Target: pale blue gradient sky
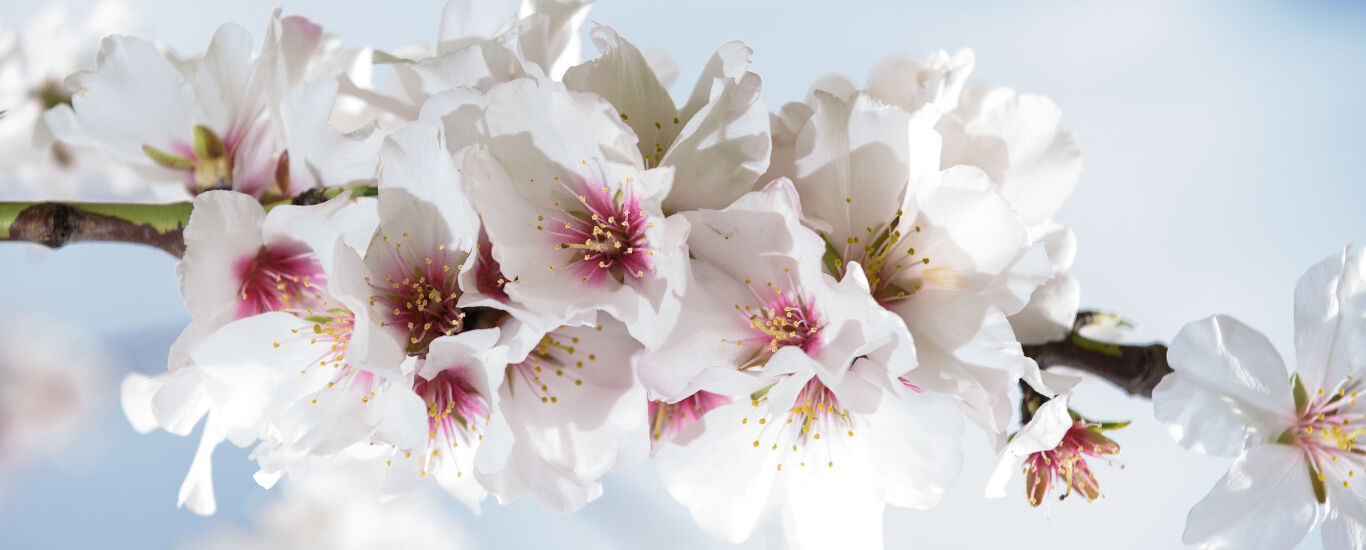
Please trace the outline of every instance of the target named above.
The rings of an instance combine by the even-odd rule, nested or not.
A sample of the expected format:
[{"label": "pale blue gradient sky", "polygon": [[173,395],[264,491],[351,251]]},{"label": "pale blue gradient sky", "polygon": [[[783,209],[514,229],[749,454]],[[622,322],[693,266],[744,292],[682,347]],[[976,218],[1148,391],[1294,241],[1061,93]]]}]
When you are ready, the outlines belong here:
[{"label": "pale blue gradient sky", "polygon": [[[1064,124],[1080,136],[1087,160],[1082,184],[1058,217],[1076,230],[1081,245],[1073,272],[1083,283],[1083,305],[1117,311],[1141,324],[1143,336],[1167,340],[1187,321],[1226,312],[1265,332],[1286,356],[1292,355],[1292,286],[1306,267],[1351,242],[1366,242],[1361,159],[1366,150],[1366,6],[1351,2],[1239,3],[1141,2],[952,3],[866,2],[831,8],[832,2],[700,0],[665,4],[608,0],[595,7],[589,19],[612,25],[639,46],[667,49],[681,67],[676,93],[686,93],[702,64],[718,44],[740,37],[756,49],[753,69],[763,77],[770,110],[803,97],[812,81],[829,72],[843,72],[858,82],[887,54],[973,47],[979,63],[971,79],[1047,95],[1064,110]],[[1106,501],[1054,503],[1049,511],[1027,507],[1017,478],[1006,500],[986,501],[979,496],[993,460],[979,434],[968,435],[965,472],[942,504],[931,511],[888,510],[888,547],[948,548],[1043,547],[1177,548],[1186,512],[1222,475],[1229,461],[1184,453],[1154,424],[1147,401],[1130,400],[1099,384],[1090,384],[1074,400],[1080,410],[1097,418],[1133,418],[1136,424],[1117,434],[1127,469],[1098,467]],[[225,447],[214,456],[220,515],[205,520],[173,507],[177,486],[191,459],[195,440],[160,433],[137,437],[112,405],[85,445],[69,452],[91,458],[35,467],[0,499],[0,540],[16,548],[84,546],[158,548],[188,541],[212,523],[246,524],[250,508],[271,495],[252,484],[244,451]],[[21,244],[0,248],[0,311],[36,307],[104,339],[127,368],[150,373],[164,369],[164,350],[188,318],[177,297],[171,259],[156,250],[88,245],[40,255]],[[527,500],[474,517],[449,499],[452,516],[486,548],[553,546],[612,548],[726,548],[707,539],[663,492],[650,465],[607,478],[606,496],[576,515],[560,517]],[[441,1],[407,3],[281,2],[286,12],[308,15],[351,44],[387,48],[434,40]],[[206,2],[136,1],[151,34],[184,53],[201,51],[217,24],[239,22],[259,37],[275,1]],[[42,3],[21,0],[0,4],[0,21],[20,23]],[[1302,548],[1320,547],[1316,530]],[[746,547],[762,547],[758,535]]]}]

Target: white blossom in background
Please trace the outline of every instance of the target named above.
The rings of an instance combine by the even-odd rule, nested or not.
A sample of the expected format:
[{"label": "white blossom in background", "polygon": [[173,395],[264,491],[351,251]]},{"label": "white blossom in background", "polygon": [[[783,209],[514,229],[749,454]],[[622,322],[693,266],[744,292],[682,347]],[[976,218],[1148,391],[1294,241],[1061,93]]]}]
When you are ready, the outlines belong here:
[{"label": "white blossom in background", "polygon": [[821,271],[822,242],[814,232],[800,225],[796,195],[789,182],[783,180],[745,196],[723,211],[689,211],[694,294],[686,295],[685,321],[655,356],[642,359],[642,375],[674,378],[666,387],[683,386],[676,396],[702,389],[733,396],[682,428],[656,427],[677,432],[655,455],[665,485],[706,532],[732,543],[746,540],[759,523],[776,513],[780,516],[783,543],[790,548],[881,548],[883,507],[887,504],[923,508],[935,505],[960,467],[961,420],[950,399],[920,391],[900,378],[915,365],[914,347],[899,319],[872,300],[862,271],[852,271],[839,280]]},{"label": "white blossom in background", "polygon": [[75,332],[67,323],[18,310],[0,324],[0,390],[0,499],[9,480],[34,463],[53,459],[86,434],[98,420],[98,414],[112,382],[110,354],[94,339]]},{"label": "white blossom in background", "polygon": [[1154,414],[1183,446],[1200,453],[1236,457],[1228,472],[1190,512],[1182,541],[1205,548],[1274,549],[1294,547],[1322,519],[1323,547],[1333,550],[1361,548],[1366,542],[1366,493],[1356,471],[1366,472],[1366,460],[1358,445],[1366,412],[1366,402],[1357,404],[1366,372],[1366,253],[1348,248],[1308,269],[1295,288],[1295,341],[1297,372],[1291,376],[1277,351],[1262,334],[1232,318],[1218,315],[1186,325],[1171,343],[1168,357],[1174,372],[1166,376],[1153,392]]},{"label": "white blossom in background", "polygon": [[380,486],[381,475],[376,463],[366,463],[286,484],[276,497],[251,512],[252,524],[249,529],[222,527],[212,529],[182,547],[188,549],[218,549],[301,550],[313,548],[325,548],[333,550],[378,550],[396,548],[467,550],[475,547],[454,515],[444,512],[445,508],[428,493],[414,492],[391,499],[384,498]]},{"label": "white blossom in background", "polygon": [[[377,142],[365,133],[343,135],[327,126],[338,89],[334,76],[347,64],[343,56],[331,55],[321,28],[300,16],[280,17],[278,13],[272,16],[260,54],[253,57],[250,33],[234,24],[219,27],[202,58],[178,64],[145,40],[118,35],[103,40],[95,70],[74,75],[66,81],[72,95],[71,106],[59,106],[44,116],[56,139],[77,146],[90,147],[133,168],[142,176],[160,182],[177,183],[189,195],[213,189],[230,189],[267,200],[287,198],[316,185],[341,185],[374,178]],[[169,186],[163,194],[175,197],[175,186]],[[319,76],[325,80],[315,84],[304,84]]]},{"label": "white blossom in background", "polygon": [[55,142],[43,120],[44,111],[72,101],[62,82],[70,73],[91,68],[101,38],[110,33],[134,31],[133,17],[120,0],[103,0],[83,18],[76,17],[67,5],[53,4],[40,9],[22,28],[12,28],[0,23],[0,111],[5,111],[0,118],[0,200],[39,200],[121,198],[144,198],[145,182],[117,163],[108,162],[86,149]]}]

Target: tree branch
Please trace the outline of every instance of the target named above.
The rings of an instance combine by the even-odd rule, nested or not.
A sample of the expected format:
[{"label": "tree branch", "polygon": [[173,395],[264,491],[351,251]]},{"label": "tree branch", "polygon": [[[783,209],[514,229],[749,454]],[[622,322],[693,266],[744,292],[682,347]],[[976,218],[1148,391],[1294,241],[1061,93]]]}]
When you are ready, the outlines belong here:
[{"label": "tree branch", "polygon": [[28,241],[56,249],[73,242],[118,242],[148,245],[162,250],[177,257],[183,256],[184,244],[181,233],[190,216],[192,205],[188,202],[164,204],[37,202],[22,203],[0,203],[0,241]]},{"label": "tree branch", "polygon": [[1079,312],[1073,328],[1064,339],[1043,344],[1023,346],[1024,353],[1036,361],[1041,369],[1056,367],[1067,367],[1099,377],[1135,396],[1151,398],[1152,390],[1164,376],[1172,371],[1167,360],[1167,346],[1161,343],[1142,345],[1120,345],[1094,340],[1081,335],[1080,328],[1090,324],[1098,314],[1090,311]]},{"label": "tree branch", "polygon": [[[55,249],[74,242],[117,242],[147,245],[160,249],[178,258],[183,255],[185,248],[182,233],[189,220],[193,206],[188,202],[158,204],[57,202],[0,202],[0,241],[27,241]],[[283,204],[310,205],[325,202],[349,190],[352,197],[376,196],[377,187],[359,185],[311,189],[303,192],[288,200],[264,204],[266,211]]]}]

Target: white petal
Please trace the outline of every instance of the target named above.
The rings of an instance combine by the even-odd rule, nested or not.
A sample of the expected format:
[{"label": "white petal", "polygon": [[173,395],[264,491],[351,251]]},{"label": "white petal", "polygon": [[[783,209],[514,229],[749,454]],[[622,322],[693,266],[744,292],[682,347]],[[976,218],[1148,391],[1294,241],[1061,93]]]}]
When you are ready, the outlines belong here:
[{"label": "white petal", "polygon": [[[863,95],[852,104],[824,92],[815,92],[814,113],[798,135],[795,147],[796,169],[795,185],[801,196],[806,215],[828,222],[834,227],[828,239],[840,243],[864,235],[865,227],[888,223],[903,203],[909,172],[909,116],[902,110],[881,105]],[[938,152],[925,152],[928,157],[938,157]]]},{"label": "white petal", "polygon": [[184,257],[176,267],[181,296],[194,319],[207,320],[219,318],[236,308],[243,282],[238,267],[240,261],[253,259],[262,245],[261,229],[266,215],[259,202],[247,195],[229,191],[211,191],[196,196],[190,221],[184,231],[186,250]]},{"label": "white petal", "polygon": [[1167,358],[1175,372],[1167,376],[1153,391],[1154,412],[1158,420],[1167,424],[1182,444],[1199,452],[1235,454],[1245,438],[1254,436],[1262,441],[1269,441],[1294,424],[1295,411],[1285,367],[1275,349],[1263,335],[1230,317],[1213,316],[1187,325],[1171,342]]},{"label": "white petal", "polygon": [[581,55],[580,27],[587,17],[589,9],[589,0],[524,0],[520,14],[521,18],[517,33],[517,38],[520,52],[527,60],[537,64],[542,68],[545,75],[559,80],[571,66],[579,62]]},{"label": "white petal", "polygon": [[214,497],[211,462],[212,452],[223,439],[222,435],[212,417],[205,422],[204,429],[190,469],[179,491],[178,506],[184,506],[192,512],[202,516],[213,515],[216,511],[216,502]]},{"label": "white petal", "polygon": [[1026,307],[1010,317],[1010,321],[1017,337],[1022,344],[1039,344],[1060,340],[1070,332],[1080,303],[1080,286],[1076,278],[1066,275],[1059,275],[1035,289]]},{"label": "white petal", "polygon": [[982,167],[1000,187],[1000,192],[1018,209],[1026,223],[1033,225],[1051,218],[1077,185],[1082,168],[1082,153],[1077,138],[1071,133],[1060,130],[1061,111],[1053,102],[1042,96],[1018,93],[1008,88],[993,88],[977,84],[965,91],[955,113],[962,121],[968,143],[946,137],[943,165],[968,164]]},{"label": "white petal", "polygon": [[997,465],[987,483],[984,496],[988,498],[1005,498],[1005,486],[1014,470],[1018,469],[1018,462],[1033,453],[1055,449],[1074,423],[1067,409],[1069,396],[1063,395],[1049,400],[1037,409],[1032,419],[1020,429],[1001,452]]},{"label": "white petal", "polygon": [[1306,535],[1317,519],[1319,510],[1311,487],[1309,469],[1300,450],[1292,446],[1269,444],[1251,447],[1233,463],[1229,471],[1202,501],[1192,508],[1182,540],[1188,544],[1199,544],[1205,549],[1273,550],[1293,547]]},{"label": "white petal", "polygon": [[975,57],[972,50],[964,48],[958,51],[951,57],[943,50],[934,53],[924,62],[911,55],[895,55],[881,62],[871,73],[868,85],[868,92],[883,102],[900,107],[911,113],[927,103],[935,103],[944,109],[953,109],[957,103],[964,84],[975,64]]},{"label": "white petal", "polygon": [[835,472],[819,469],[807,475],[785,473],[787,491],[781,516],[785,546],[795,550],[840,548],[878,550],[882,549],[884,504],[881,500],[848,482],[847,476],[855,473],[843,471]]},{"label": "white petal", "polygon": [[438,53],[448,53],[472,44],[491,40],[506,31],[515,19],[515,14],[507,1],[448,0],[443,8],[438,35]]},{"label": "white petal", "polygon": [[768,166],[771,147],[767,109],[760,96],[761,81],[755,73],[746,73],[738,80],[716,79],[708,102],[690,118],[660,163],[675,167],[675,179],[671,192],[664,202],[665,212],[672,212],[704,208],[723,208],[754,187],[756,180]]},{"label": "white petal", "polygon": [[658,164],[661,155],[671,146],[681,127],[677,110],[666,88],[659,82],[644,56],[634,45],[622,38],[610,27],[598,25],[589,33],[603,55],[597,59],[569,69],[564,76],[564,83],[571,90],[593,92],[601,96],[613,105],[621,118],[636,133],[640,155],[655,162],[646,165]]},{"label": "white petal", "polygon": [[741,41],[735,40],[724,44],[709,58],[696,83],[687,103],[679,112],[680,119],[691,120],[713,96],[714,83],[715,79],[725,79],[738,82],[748,70],[753,49]]},{"label": "white petal", "polygon": [[1297,283],[1295,294],[1295,315],[1297,366],[1306,386],[1311,392],[1321,389],[1331,391],[1349,376],[1360,375],[1364,364],[1361,358],[1366,357],[1366,253],[1348,248],[1310,268]]},{"label": "white petal", "polygon": [[195,100],[189,85],[181,74],[154,46],[140,39],[116,36],[106,38],[102,44],[98,60],[98,67],[94,72],[74,74],[68,85],[75,91],[71,101],[82,127],[89,135],[67,135],[54,126],[57,140],[79,145],[98,144],[102,150],[124,161],[150,164],[141,148],[145,144],[176,155],[187,152],[194,119]]},{"label": "white petal", "polygon": [[152,409],[153,396],[162,385],[158,379],[147,377],[137,373],[129,373],[124,379],[120,386],[121,406],[134,430],[141,434],[146,434],[159,426]]},{"label": "white petal", "polygon": [[752,429],[736,429],[753,410],[748,402],[714,409],[684,431],[702,434],[686,445],[665,447],[656,454],[656,462],[666,488],[673,497],[690,510],[693,518],[704,531],[727,542],[738,543],[748,539],[757,524],[774,510],[772,492],[780,454],[753,445],[759,427],[756,422],[748,424]]},{"label": "white petal", "polygon": [[216,132],[225,143],[235,143],[245,135],[248,126],[264,102],[264,97],[249,92],[248,85],[252,70],[252,41],[250,33],[238,25],[224,24],[217,29],[196,70],[192,84],[197,102],[195,122],[206,126]]},{"label": "white petal", "polygon": [[1350,550],[1366,548],[1366,500],[1360,492],[1359,485],[1347,488],[1331,483],[1328,492],[1328,511],[1323,526],[1323,547],[1328,550]]}]

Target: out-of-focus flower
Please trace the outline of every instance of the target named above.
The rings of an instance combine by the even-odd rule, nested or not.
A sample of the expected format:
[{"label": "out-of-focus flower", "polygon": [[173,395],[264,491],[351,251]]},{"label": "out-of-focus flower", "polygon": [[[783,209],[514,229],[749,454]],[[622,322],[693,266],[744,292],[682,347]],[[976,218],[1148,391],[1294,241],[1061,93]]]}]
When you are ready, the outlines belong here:
[{"label": "out-of-focus flower", "polygon": [[120,164],[108,162],[85,148],[54,142],[42,117],[46,110],[70,103],[71,97],[62,82],[71,72],[89,68],[102,37],[115,32],[129,32],[133,28],[131,14],[119,0],[104,0],[95,6],[86,18],[75,19],[66,5],[52,4],[41,10],[22,28],[16,29],[0,25],[0,109],[5,113],[0,118],[0,198],[8,200],[50,200],[115,197],[139,197],[144,189],[135,175]]},{"label": "out-of-focus flower", "polygon": [[301,550],[311,548],[326,548],[334,550],[377,550],[395,548],[455,549],[473,548],[457,519],[426,493],[416,492],[386,499],[381,490],[379,468],[373,463],[366,463],[287,483],[280,496],[253,512],[253,525],[249,531],[236,528],[222,528],[211,531],[183,548],[190,549],[218,549]]},{"label": "out-of-focus flower", "polygon": [[1295,342],[1298,372],[1289,379],[1281,357],[1264,335],[1232,318],[1218,315],[1186,325],[1172,342],[1168,356],[1173,370],[1153,391],[1154,412],[1183,446],[1202,453],[1237,457],[1226,475],[1190,512],[1183,541],[1206,548],[1276,549],[1293,547],[1323,518],[1323,547],[1333,550],[1359,548],[1366,539],[1366,494],[1354,474],[1366,468],[1359,442],[1366,402],[1358,404],[1366,362],[1366,252],[1349,248],[1309,268],[1295,288]]},{"label": "out-of-focus flower", "polygon": [[20,469],[62,450],[95,423],[97,410],[105,402],[102,398],[108,384],[109,356],[96,341],[73,332],[72,328],[55,320],[20,311],[10,313],[0,325],[0,387],[0,488]]}]

